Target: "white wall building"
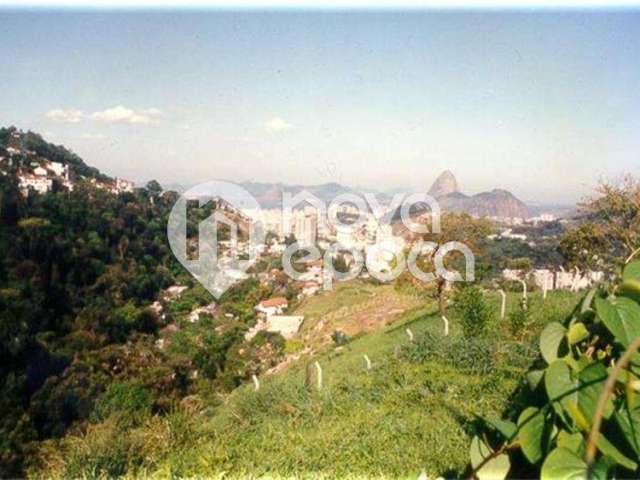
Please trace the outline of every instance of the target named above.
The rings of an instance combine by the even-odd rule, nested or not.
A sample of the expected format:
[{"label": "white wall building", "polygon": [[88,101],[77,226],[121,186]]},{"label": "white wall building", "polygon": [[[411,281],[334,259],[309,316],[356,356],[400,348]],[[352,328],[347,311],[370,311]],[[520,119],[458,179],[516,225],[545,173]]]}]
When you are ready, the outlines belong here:
[{"label": "white wall building", "polygon": [[550,290],[555,289],[569,289],[576,290],[589,288],[604,280],[605,274],[601,271],[594,271],[590,270],[583,272],[577,270],[567,271],[563,270],[556,272],[546,269],[536,269],[530,272],[525,272],[521,270],[504,269],[502,275],[505,280],[515,281],[520,280],[532,279],[537,288]]},{"label": "white wall building", "polygon": [[265,300],[261,301],[258,305],[255,306],[255,310],[268,316],[280,314],[288,307],[288,302],[286,298],[282,297],[275,297]]},{"label": "white wall building", "polygon": [[133,192],[134,187],[134,183],[130,181],[118,178],[116,178],[115,183],[115,188],[118,193],[127,192]]},{"label": "white wall building", "polygon": [[527,237],[525,234],[514,234],[512,230],[513,229],[507,229],[502,232],[498,234],[492,234],[487,236],[488,239],[493,240],[502,238],[513,239],[517,240],[526,241]]},{"label": "white wall building", "polygon": [[30,189],[31,189],[39,193],[45,193],[51,190],[52,186],[52,180],[45,177],[28,174],[23,174],[19,176],[19,187],[24,195],[27,195]]},{"label": "white wall building", "polygon": [[68,165],[65,165],[59,162],[50,161],[45,164],[45,168],[52,172],[57,176],[61,177],[68,180],[69,176],[69,169]]},{"label": "white wall building", "polygon": [[264,230],[267,232],[271,232],[275,234],[279,237],[283,237],[287,235],[283,231],[283,212],[277,209],[266,209],[261,212],[263,223]]},{"label": "white wall building", "polygon": [[33,169],[33,173],[35,176],[42,177],[46,177],[47,175],[47,170],[44,168],[40,166],[37,167]]},{"label": "white wall building", "polygon": [[317,240],[317,216],[312,214],[306,214],[302,215],[296,215],[295,222],[294,234],[301,247],[306,247],[315,245]]}]

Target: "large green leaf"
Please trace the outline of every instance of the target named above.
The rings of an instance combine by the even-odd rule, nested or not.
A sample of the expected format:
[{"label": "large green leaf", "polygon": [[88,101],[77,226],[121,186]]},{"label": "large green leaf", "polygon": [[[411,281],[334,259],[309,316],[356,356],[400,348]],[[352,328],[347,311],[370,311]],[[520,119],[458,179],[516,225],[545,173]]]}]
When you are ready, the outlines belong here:
[{"label": "large green leaf", "polygon": [[559,480],[578,479],[582,480],[587,478],[587,465],[582,459],[569,449],[565,448],[555,448],[547,457],[542,466],[541,473],[541,480]]},{"label": "large green leaf", "polygon": [[580,457],[584,455],[586,448],[584,438],[582,434],[577,432],[573,433],[570,433],[565,430],[560,430],[557,436],[557,446],[560,447],[569,449]]},{"label": "large green leaf", "polygon": [[[510,463],[508,455],[505,452],[488,461],[477,473],[478,480],[501,480],[507,477],[510,467]],[[492,454],[492,450],[478,437],[474,437],[471,442],[470,453],[471,464],[474,469],[481,464],[482,461]]]},{"label": "large green leaf", "polygon": [[580,342],[585,339],[589,336],[589,333],[583,322],[577,322],[572,324],[569,329],[567,335],[568,340],[570,345],[573,345]]},{"label": "large green leaf", "polygon": [[558,358],[559,351],[566,334],[566,328],[558,322],[551,322],[545,327],[540,336],[540,348],[543,358],[550,364]]},{"label": "large green leaf", "polygon": [[597,290],[596,288],[592,288],[587,294],[584,298],[581,305],[581,313],[585,313],[591,309],[592,302]]},{"label": "large green leaf", "polygon": [[594,464],[591,473],[591,479],[596,480],[604,480],[609,478],[608,471],[614,466],[616,462],[609,457],[605,456],[601,456]]},{"label": "large green leaf", "polygon": [[610,332],[614,335],[615,339],[625,347],[629,346],[633,339],[640,335],[640,305],[630,298],[623,297],[619,297],[612,301],[599,298],[595,299],[596,310],[599,317]]},{"label": "large green leaf", "polygon": [[[606,368],[601,363],[595,363],[584,368],[575,379],[570,368],[564,361],[558,360],[549,366],[545,375],[545,385],[549,399],[553,401],[552,405],[563,419],[568,423],[568,418],[573,419],[574,424],[578,426],[584,431],[589,429],[604,382],[608,376]],[[601,433],[596,443],[599,450],[605,455],[626,468],[632,470],[636,468],[635,462],[627,457]],[[610,400],[605,409],[604,417],[609,418],[613,412],[613,405]]]},{"label": "large green leaf", "polygon": [[627,279],[621,284],[618,291],[619,295],[621,295],[632,299],[637,302],[640,302],[640,280],[632,279]]},{"label": "large green leaf", "polygon": [[548,435],[548,431],[545,425],[544,413],[537,408],[533,407],[527,407],[520,415],[518,419],[518,442],[525,456],[532,464],[536,464],[542,457],[547,443],[545,439]]},{"label": "large green leaf", "polygon": [[579,455],[569,449],[562,447],[558,447],[549,454],[543,464],[540,476],[541,480],[585,480],[588,478],[598,480],[603,480],[608,478],[608,471],[615,462],[607,456],[600,457],[594,464],[589,476],[587,464]]},{"label": "large green leaf", "polygon": [[500,418],[495,415],[490,415],[486,417],[485,416],[484,421],[490,425],[495,429],[507,440],[511,440],[515,434],[517,430],[517,426],[512,421],[506,420]]},{"label": "large green leaf", "polygon": [[633,401],[629,403],[625,402],[615,413],[615,419],[617,423],[622,431],[627,442],[636,454],[636,455],[640,456],[640,399],[635,395]]},{"label": "large green leaf", "polygon": [[640,281],[640,260],[636,260],[626,265],[624,268],[622,275],[623,280],[633,280]]},{"label": "large green leaf", "polygon": [[601,433],[597,437],[596,445],[601,452],[605,455],[609,457],[613,460],[618,464],[621,465],[629,470],[635,470],[637,466],[636,462],[628,458]]},{"label": "large green leaf", "polygon": [[563,360],[555,360],[547,369],[545,373],[545,387],[549,399],[552,403],[554,409],[565,421],[569,426],[571,423],[566,413],[572,411],[578,405],[578,395],[577,391],[578,383],[577,379],[573,378],[570,368]]},{"label": "large green leaf", "polygon": [[585,355],[581,355],[576,358],[573,356],[568,355],[562,358],[571,368],[575,373],[579,372],[583,369],[590,365],[594,361]]},{"label": "large green leaf", "polygon": [[[578,376],[580,385],[578,397],[578,406],[580,410],[588,420],[590,424],[595,412],[599,398],[608,375],[607,369],[600,363],[592,363],[581,370]],[[607,419],[612,415],[614,409],[612,399],[610,397],[605,407],[604,418]]]},{"label": "large green leaf", "polygon": [[531,370],[526,373],[526,379],[529,387],[532,391],[536,389],[540,384],[545,372],[545,370],[540,369]]}]

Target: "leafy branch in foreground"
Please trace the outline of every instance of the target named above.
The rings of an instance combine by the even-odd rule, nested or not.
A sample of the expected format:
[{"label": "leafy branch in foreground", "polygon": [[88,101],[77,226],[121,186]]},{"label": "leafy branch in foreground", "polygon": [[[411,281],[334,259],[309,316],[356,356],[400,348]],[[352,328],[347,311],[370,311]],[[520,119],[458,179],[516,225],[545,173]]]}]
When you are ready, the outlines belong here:
[{"label": "leafy branch in foreground", "polygon": [[473,438],[470,455],[471,463],[470,478],[504,478],[510,473],[522,476],[521,472],[535,473],[543,479],[606,478],[611,476],[638,477],[640,457],[640,355],[637,351],[640,345],[640,260],[626,265],[620,283],[610,287],[591,290],[566,321],[549,323],[540,335],[541,360],[527,374],[523,404],[517,405],[518,415],[513,414],[510,419],[486,418],[484,434]]}]

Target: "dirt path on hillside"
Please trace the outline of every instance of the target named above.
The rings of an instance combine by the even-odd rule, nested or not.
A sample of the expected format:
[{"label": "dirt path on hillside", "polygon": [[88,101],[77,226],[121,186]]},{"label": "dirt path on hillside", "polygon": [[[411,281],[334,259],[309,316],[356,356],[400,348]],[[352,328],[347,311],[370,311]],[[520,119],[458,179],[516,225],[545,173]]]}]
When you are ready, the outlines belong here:
[{"label": "dirt path on hillside", "polygon": [[331,336],[335,330],[339,330],[351,337],[360,333],[380,328],[394,320],[397,316],[410,309],[417,307],[420,303],[419,299],[394,293],[386,293],[374,296],[370,299],[353,305],[345,306],[322,316],[318,319],[308,319],[315,323],[303,333],[305,343],[317,346],[324,346],[332,341]]}]

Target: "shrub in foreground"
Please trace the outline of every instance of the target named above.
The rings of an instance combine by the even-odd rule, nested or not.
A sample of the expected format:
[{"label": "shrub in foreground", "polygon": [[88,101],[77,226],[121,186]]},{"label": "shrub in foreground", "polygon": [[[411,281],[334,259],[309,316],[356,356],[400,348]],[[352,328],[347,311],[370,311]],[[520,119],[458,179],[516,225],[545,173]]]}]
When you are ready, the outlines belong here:
[{"label": "shrub in foreground", "polygon": [[485,333],[490,316],[489,309],[483,297],[482,292],[477,286],[470,284],[465,284],[457,288],[454,299],[454,309],[460,316],[460,321],[464,336],[468,338],[480,336]]},{"label": "shrub in foreground", "polygon": [[520,399],[525,401],[509,419],[487,418],[485,434],[473,438],[470,455],[473,474],[479,478],[503,478],[509,475],[517,477],[533,475],[546,479],[585,478],[638,478],[640,474],[640,372],[638,348],[640,344],[640,261],[625,266],[620,284],[590,291],[565,322],[550,322],[540,335],[540,354],[539,367],[528,371]]}]

